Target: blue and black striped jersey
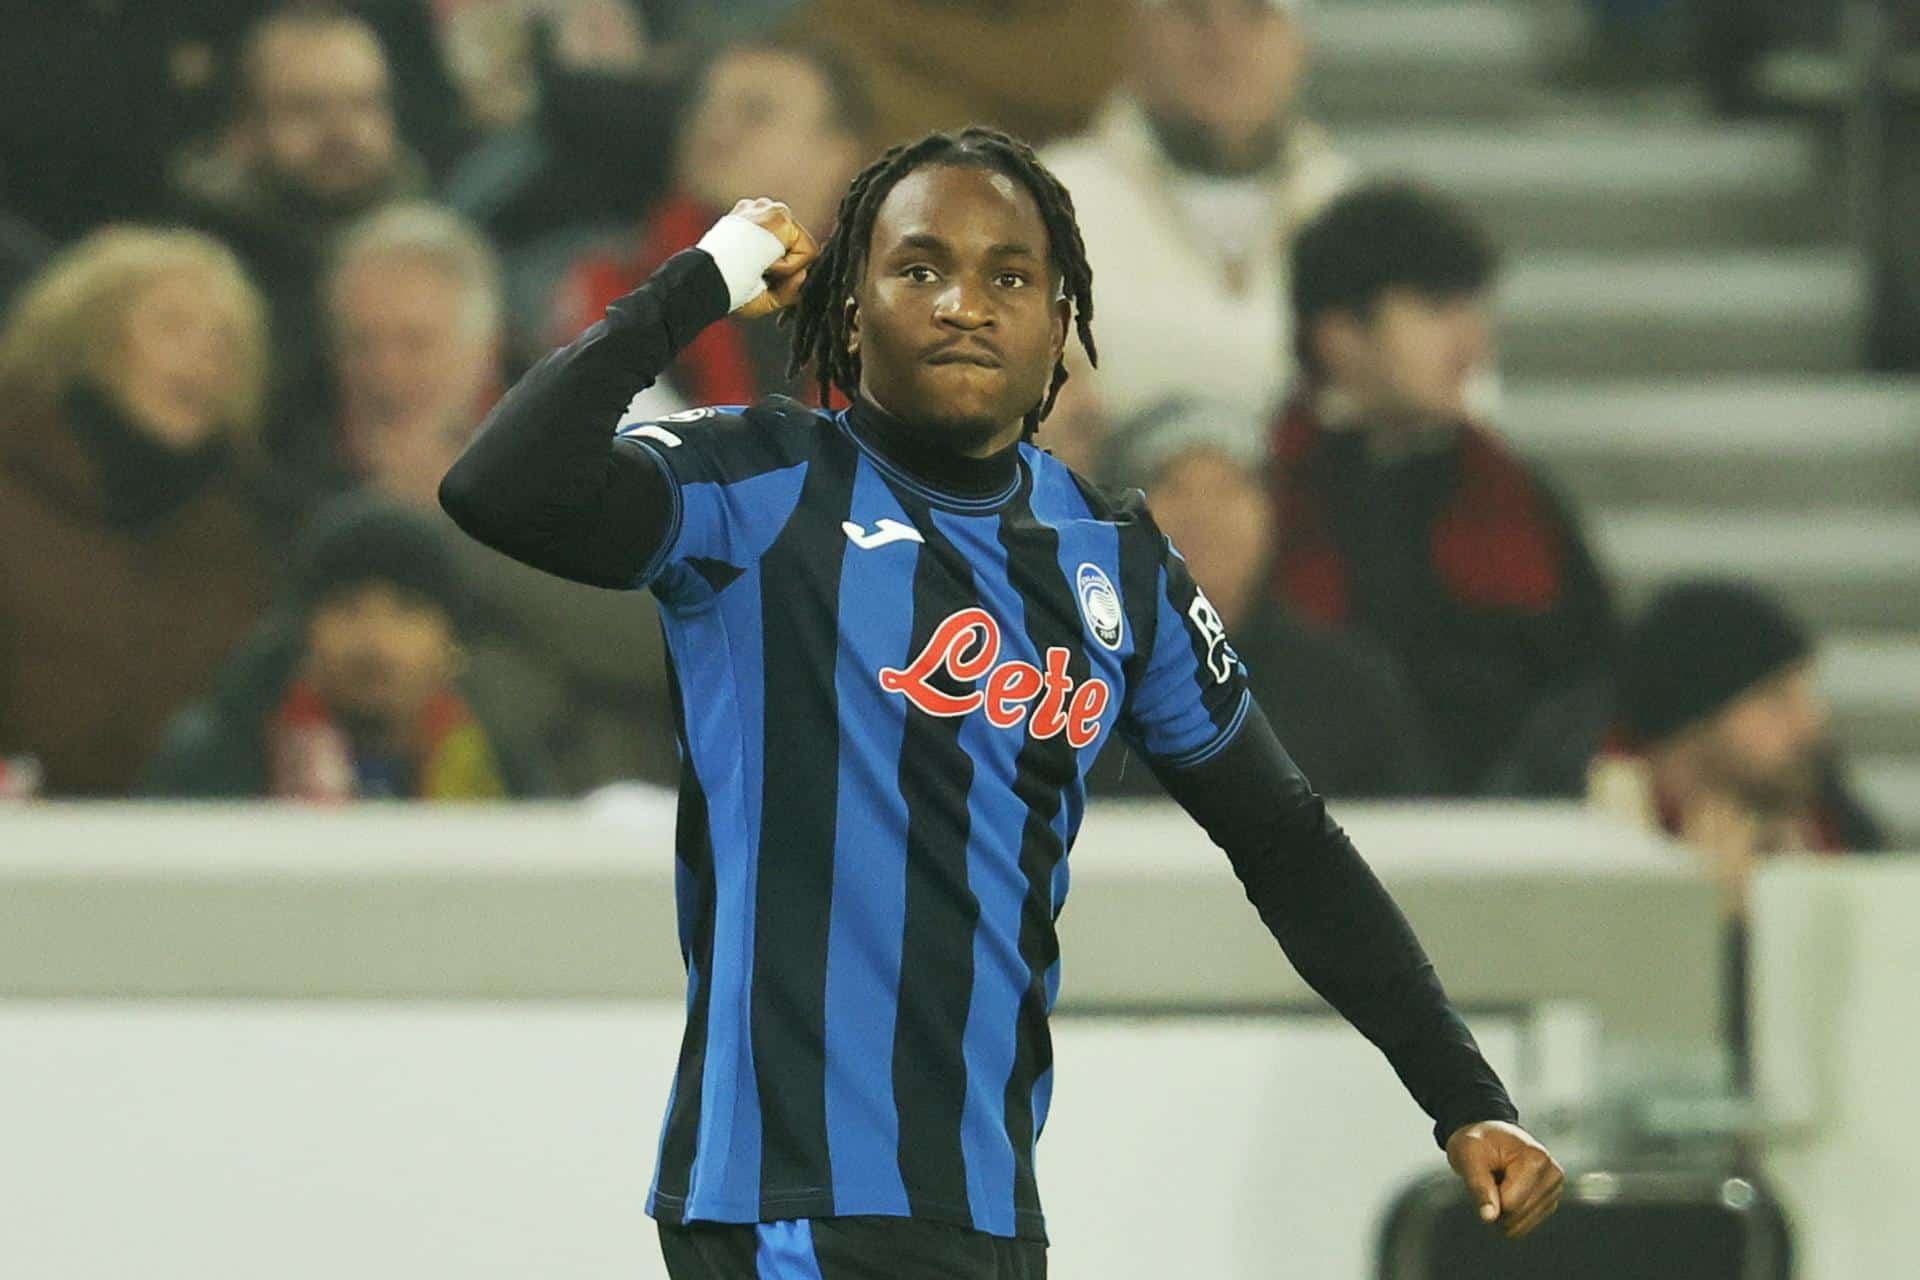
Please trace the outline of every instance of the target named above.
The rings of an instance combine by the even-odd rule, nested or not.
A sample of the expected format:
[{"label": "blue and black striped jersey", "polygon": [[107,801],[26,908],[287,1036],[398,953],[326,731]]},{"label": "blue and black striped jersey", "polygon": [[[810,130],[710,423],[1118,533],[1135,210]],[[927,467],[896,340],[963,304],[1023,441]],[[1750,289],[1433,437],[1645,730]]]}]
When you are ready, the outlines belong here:
[{"label": "blue and black striped jersey", "polygon": [[1054,1081],[1047,1023],[1062,977],[1055,923],[1065,899],[1088,765],[1117,730],[1226,852],[1250,899],[1302,975],[1384,1052],[1444,1139],[1461,1123],[1516,1114],[1399,912],[1272,736],[1218,617],[1135,495],[1111,497],[1026,443],[986,459],[963,459],[864,401],[834,416],[785,399],[622,423],[621,406],[728,304],[727,287],[709,257],[680,253],[576,342],[538,363],[503,400],[441,487],[441,503],[472,536],[542,569],[597,586],[653,590],[667,635],[682,753],[676,878],[688,1021],[647,1210],[666,1221],[760,1221],[858,1214],[925,1216],[999,1235],[1046,1239],[1033,1161]]},{"label": "blue and black striped jersey", "polygon": [[731,1220],[864,1213],[941,1217],[1004,1235],[1043,1232],[1032,1159],[1052,1088],[1047,1020],[1062,973],[1054,924],[1069,890],[1068,856],[1084,810],[1084,772],[1116,729],[1156,761],[1195,764],[1230,740],[1249,710],[1244,674],[1206,600],[1136,499],[1111,500],[1043,451],[1024,445],[998,491],[961,493],[934,486],[890,461],[861,422],[869,407],[832,416],[777,398],[750,408],[706,409],[621,429],[672,477],[670,533],[641,575],[659,597],[677,684],[684,767],[678,873],[691,1027],[661,1145],[654,1206],[675,1216]]}]

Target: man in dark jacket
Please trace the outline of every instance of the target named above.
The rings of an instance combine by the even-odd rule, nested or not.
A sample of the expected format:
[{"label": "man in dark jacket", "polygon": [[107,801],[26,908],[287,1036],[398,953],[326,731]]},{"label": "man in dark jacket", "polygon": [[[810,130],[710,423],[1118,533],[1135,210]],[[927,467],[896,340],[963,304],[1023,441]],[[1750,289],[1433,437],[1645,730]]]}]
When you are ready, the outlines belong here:
[{"label": "man in dark jacket", "polygon": [[1273,428],[1273,482],[1280,522],[1272,585],[1277,597],[1311,620],[1366,631],[1402,664],[1426,710],[1450,791],[1473,792],[1532,706],[1604,671],[1615,627],[1609,594],[1573,517],[1528,466],[1474,420],[1470,390],[1493,356],[1487,298],[1496,268],[1495,252],[1463,214],[1414,187],[1375,185],[1345,195],[1303,231],[1294,245],[1292,288],[1303,383]]},{"label": "man in dark jacket", "polygon": [[344,8],[286,6],[263,17],[246,34],[236,59],[236,113],[224,134],[181,160],[172,179],[181,217],[231,244],[269,298],[275,355],[274,415],[322,391],[317,285],[336,236],[361,216],[390,201],[425,189],[424,167],[401,141],[394,110],[391,68],[375,29]]},{"label": "man in dark jacket", "polygon": [[510,742],[457,683],[464,659],[458,643],[462,593],[449,545],[428,518],[368,498],[350,497],[321,512],[303,547],[295,579],[294,618],[266,628],[228,664],[212,697],[175,718],[142,788],[149,795],[280,798],[328,802],[381,798],[484,800],[540,794],[548,789],[546,763]]}]

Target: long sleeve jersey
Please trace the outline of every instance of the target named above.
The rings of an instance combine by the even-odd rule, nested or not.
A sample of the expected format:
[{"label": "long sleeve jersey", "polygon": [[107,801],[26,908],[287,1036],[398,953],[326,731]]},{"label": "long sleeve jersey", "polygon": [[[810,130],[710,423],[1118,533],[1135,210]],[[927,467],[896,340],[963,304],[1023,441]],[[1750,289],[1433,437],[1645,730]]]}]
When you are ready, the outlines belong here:
[{"label": "long sleeve jersey", "polygon": [[528,564],[586,583],[655,593],[666,633],[682,762],[675,858],[680,944],[687,975],[687,1026],[646,1209],[661,1219],[745,1222],[848,1214],[915,1215],[1006,1236],[1046,1239],[1033,1159],[1054,1083],[1048,1021],[1062,978],[1057,932],[1091,762],[1118,731],[1225,852],[1255,908],[1304,978],[1382,1051],[1444,1140],[1460,1124],[1517,1116],[1400,912],[1277,742],[1218,617],[1136,494],[1108,495],[1029,443],[966,459],[864,400],[833,414],[781,398],[628,422],[623,409],[703,327],[728,312],[728,289],[712,258],[697,248],[676,255],[576,341],[539,362],[499,404],[441,486],[442,505],[472,536]]}]

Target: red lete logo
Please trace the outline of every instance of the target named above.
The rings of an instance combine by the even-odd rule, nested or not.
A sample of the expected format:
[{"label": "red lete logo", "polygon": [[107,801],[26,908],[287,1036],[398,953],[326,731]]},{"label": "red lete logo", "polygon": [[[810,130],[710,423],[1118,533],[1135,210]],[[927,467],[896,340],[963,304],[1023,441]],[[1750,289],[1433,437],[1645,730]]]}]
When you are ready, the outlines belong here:
[{"label": "red lete logo", "polygon": [[[877,679],[884,690],[901,694],[926,714],[954,718],[981,710],[995,727],[1013,728],[1030,715],[1027,728],[1035,738],[1046,739],[1062,734],[1075,750],[1089,746],[1099,734],[1100,720],[1111,701],[1111,688],[1105,681],[1092,677],[1076,687],[1067,670],[1072,651],[1060,645],[1047,649],[1045,671],[1018,659],[996,665],[1003,643],[996,619],[975,606],[952,613],[935,630],[922,651],[906,668],[882,668]],[[935,686],[932,678],[943,671],[966,691],[956,694]]]}]

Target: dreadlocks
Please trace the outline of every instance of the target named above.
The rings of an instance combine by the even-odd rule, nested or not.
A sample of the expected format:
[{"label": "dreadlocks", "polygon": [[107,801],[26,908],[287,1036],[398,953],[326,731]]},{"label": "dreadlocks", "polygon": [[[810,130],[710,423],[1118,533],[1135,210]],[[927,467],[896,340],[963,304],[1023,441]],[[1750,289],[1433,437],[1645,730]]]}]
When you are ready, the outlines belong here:
[{"label": "dreadlocks", "polygon": [[[835,386],[851,399],[859,392],[860,356],[849,349],[850,331],[845,303],[858,287],[877,212],[894,185],[919,168],[939,165],[966,166],[997,171],[1023,184],[1034,200],[1048,232],[1049,258],[1072,305],[1078,337],[1091,363],[1098,364],[1092,330],[1092,275],[1069,193],[1025,142],[991,129],[973,125],[956,133],[934,132],[915,142],[892,146],[853,180],[838,209],[834,228],[813,264],[791,313],[793,329],[789,376],[797,376],[811,362],[818,376],[821,404],[826,404]],[[1056,363],[1046,398],[1025,415],[1025,436],[1031,436],[1051,410],[1068,376],[1063,360]]]}]

